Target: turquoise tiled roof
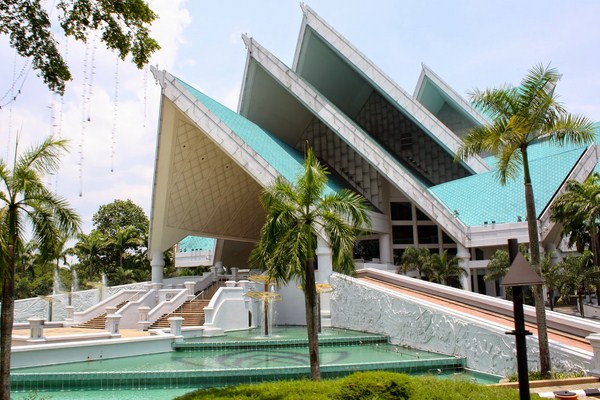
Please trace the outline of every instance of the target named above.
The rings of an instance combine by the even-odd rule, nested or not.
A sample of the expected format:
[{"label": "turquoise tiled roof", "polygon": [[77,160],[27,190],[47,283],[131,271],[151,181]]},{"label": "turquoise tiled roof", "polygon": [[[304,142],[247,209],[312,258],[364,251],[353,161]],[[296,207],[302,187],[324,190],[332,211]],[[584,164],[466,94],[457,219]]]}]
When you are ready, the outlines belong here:
[{"label": "turquoise tiled roof", "polygon": [[[523,178],[522,174],[501,186],[496,169],[492,171],[464,178],[432,187],[428,190],[436,197],[467,226],[477,226],[482,225],[486,222],[504,223],[517,222],[519,215],[524,222],[526,215]],[[529,146],[531,176],[537,212],[541,213],[552,198],[586,148],[585,146],[563,148],[544,143]]]},{"label": "turquoise tiled roof", "polygon": [[[244,117],[221,104],[184,82],[178,79],[178,80],[193,96],[203,104],[241,139],[266,161],[281,175],[290,182],[295,183],[299,175],[303,173],[303,165],[304,159],[302,153],[285,143],[269,132]],[[330,178],[325,189],[325,194],[334,194],[342,187]]]},{"label": "turquoise tiled roof", "polygon": [[209,250],[213,252],[216,241],[215,239],[195,236],[188,236],[179,242],[178,251],[186,253],[203,250],[204,251]]}]

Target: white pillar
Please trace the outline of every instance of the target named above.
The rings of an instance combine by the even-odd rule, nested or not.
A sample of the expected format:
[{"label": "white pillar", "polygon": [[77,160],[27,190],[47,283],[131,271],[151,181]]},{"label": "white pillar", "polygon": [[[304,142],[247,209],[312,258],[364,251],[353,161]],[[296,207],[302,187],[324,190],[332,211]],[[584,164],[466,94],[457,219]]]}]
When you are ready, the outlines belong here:
[{"label": "white pillar", "polygon": [[586,340],[588,340],[592,346],[593,351],[592,364],[592,368],[589,374],[593,376],[600,376],[600,333],[595,333],[586,337]]},{"label": "white pillar", "polygon": [[159,251],[154,251],[151,262],[152,272],[152,283],[163,284],[163,269],[165,265],[163,252]]},{"label": "white pillar", "polygon": [[168,320],[170,324],[170,333],[175,336],[175,341],[180,343],[183,339],[182,332],[182,326],[184,319],[185,318],[179,317],[169,317]]},{"label": "white pillar", "polygon": [[108,314],[106,318],[106,330],[108,330],[112,336],[120,337],[119,330],[119,322],[122,317],[121,315],[117,314]]},{"label": "white pillar", "polygon": [[27,320],[30,326],[30,336],[27,342],[45,341],[45,336],[44,338],[43,333],[45,318],[32,317]]},{"label": "white pillar", "polygon": [[471,272],[469,266],[469,261],[471,257],[469,250],[457,242],[457,256],[459,259],[459,265],[462,269],[466,271],[466,275],[461,275],[461,284],[463,289],[468,291],[472,291],[471,282]]},{"label": "white pillar", "polygon": [[[325,240],[320,237],[318,237],[316,250],[318,270],[317,269],[315,279],[317,283],[328,283],[333,270],[332,265],[332,254],[330,246]],[[331,312],[330,301],[331,297],[330,293],[324,293],[320,295],[321,322],[323,326],[331,326]]]},{"label": "white pillar", "polygon": [[151,308],[147,306],[142,306],[138,308],[139,317],[138,320],[138,325],[140,330],[142,331],[146,331],[149,329],[150,323],[148,320],[149,312]]},{"label": "white pillar", "polygon": [[231,280],[236,281],[238,280],[238,272],[239,268],[237,267],[232,267],[230,268],[232,277]]},{"label": "white pillar", "polygon": [[191,281],[187,281],[183,283],[188,292],[188,300],[191,300],[195,298],[195,282]]},{"label": "white pillar", "polygon": [[392,252],[391,245],[390,234],[381,234],[379,237],[379,246],[380,262],[383,264],[393,264],[392,257]]}]

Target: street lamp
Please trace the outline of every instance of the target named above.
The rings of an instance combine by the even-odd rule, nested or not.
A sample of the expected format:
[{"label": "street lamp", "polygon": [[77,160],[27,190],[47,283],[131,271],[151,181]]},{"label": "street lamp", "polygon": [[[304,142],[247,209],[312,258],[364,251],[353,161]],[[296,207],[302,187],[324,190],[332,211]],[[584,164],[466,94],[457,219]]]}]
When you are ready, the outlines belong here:
[{"label": "street lamp", "polygon": [[543,281],[518,250],[518,241],[515,239],[508,239],[510,267],[500,286],[508,287],[512,287],[513,299],[513,309],[515,330],[506,333],[515,336],[518,378],[519,384],[520,400],[530,400],[526,342],[526,336],[531,335],[531,332],[525,330],[525,325],[523,305],[523,286],[529,286],[542,285]]}]

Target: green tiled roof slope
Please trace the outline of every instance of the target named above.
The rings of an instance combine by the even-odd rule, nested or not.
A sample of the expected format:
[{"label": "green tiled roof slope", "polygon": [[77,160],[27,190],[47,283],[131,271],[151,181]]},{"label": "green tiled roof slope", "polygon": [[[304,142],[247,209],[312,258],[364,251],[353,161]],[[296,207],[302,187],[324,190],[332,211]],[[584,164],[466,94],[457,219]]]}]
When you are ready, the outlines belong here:
[{"label": "green tiled roof slope", "polygon": [[[274,135],[244,117],[221,104],[184,82],[176,78],[195,98],[203,104],[218,118],[242,140],[258,154],[289,182],[295,183],[297,178],[303,171],[303,155],[298,151],[280,140]],[[330,179],[325,190],[325,194],[332,194],[338,191],[342,187]]]},{"label": "green tiled roof slope", "polygon": [[215,244],[215,239],[195,236],[188,236],[179,242],[178,251],[186,253],[203,250],[204,251],[208,250],[213,251]]},{"label": "green tiled roof slope", "polygon": [[[517,222],[519,216],[525,221],[526,215],[523,180],[522,173],[502,186],[499,181],[497,170],[492,171],[464,178],[432,187],[428,190],[436,197],[467,226],[480,226],[487,222],[504,223]],[[529,147],[531,176],[537,212],[541,213],[552,198],[568,174],[579,159],[587,147],[586,146],[561,148],[544,143],[540,143]]]}]

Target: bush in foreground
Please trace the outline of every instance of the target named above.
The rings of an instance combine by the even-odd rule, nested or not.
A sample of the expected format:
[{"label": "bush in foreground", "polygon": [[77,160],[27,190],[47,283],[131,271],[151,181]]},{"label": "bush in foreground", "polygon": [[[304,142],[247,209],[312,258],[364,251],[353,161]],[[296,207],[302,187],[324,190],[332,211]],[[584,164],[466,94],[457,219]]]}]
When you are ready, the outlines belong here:
[{"label": "bush in foreground", "polygon": [[[479,385],[465,380],[446,380],[433,377],[414,377],[399,373],[385,372],[359,372],[340,379],[316,381],[305,380],[272,382],[223,388],[202,389],[179,397],[175,400],[303,400],[307,399],[316,400],[396,400],[465,400],[519,400],[518,390],[499,387]],[[535,394],[531,398],[538,398]]]}]

